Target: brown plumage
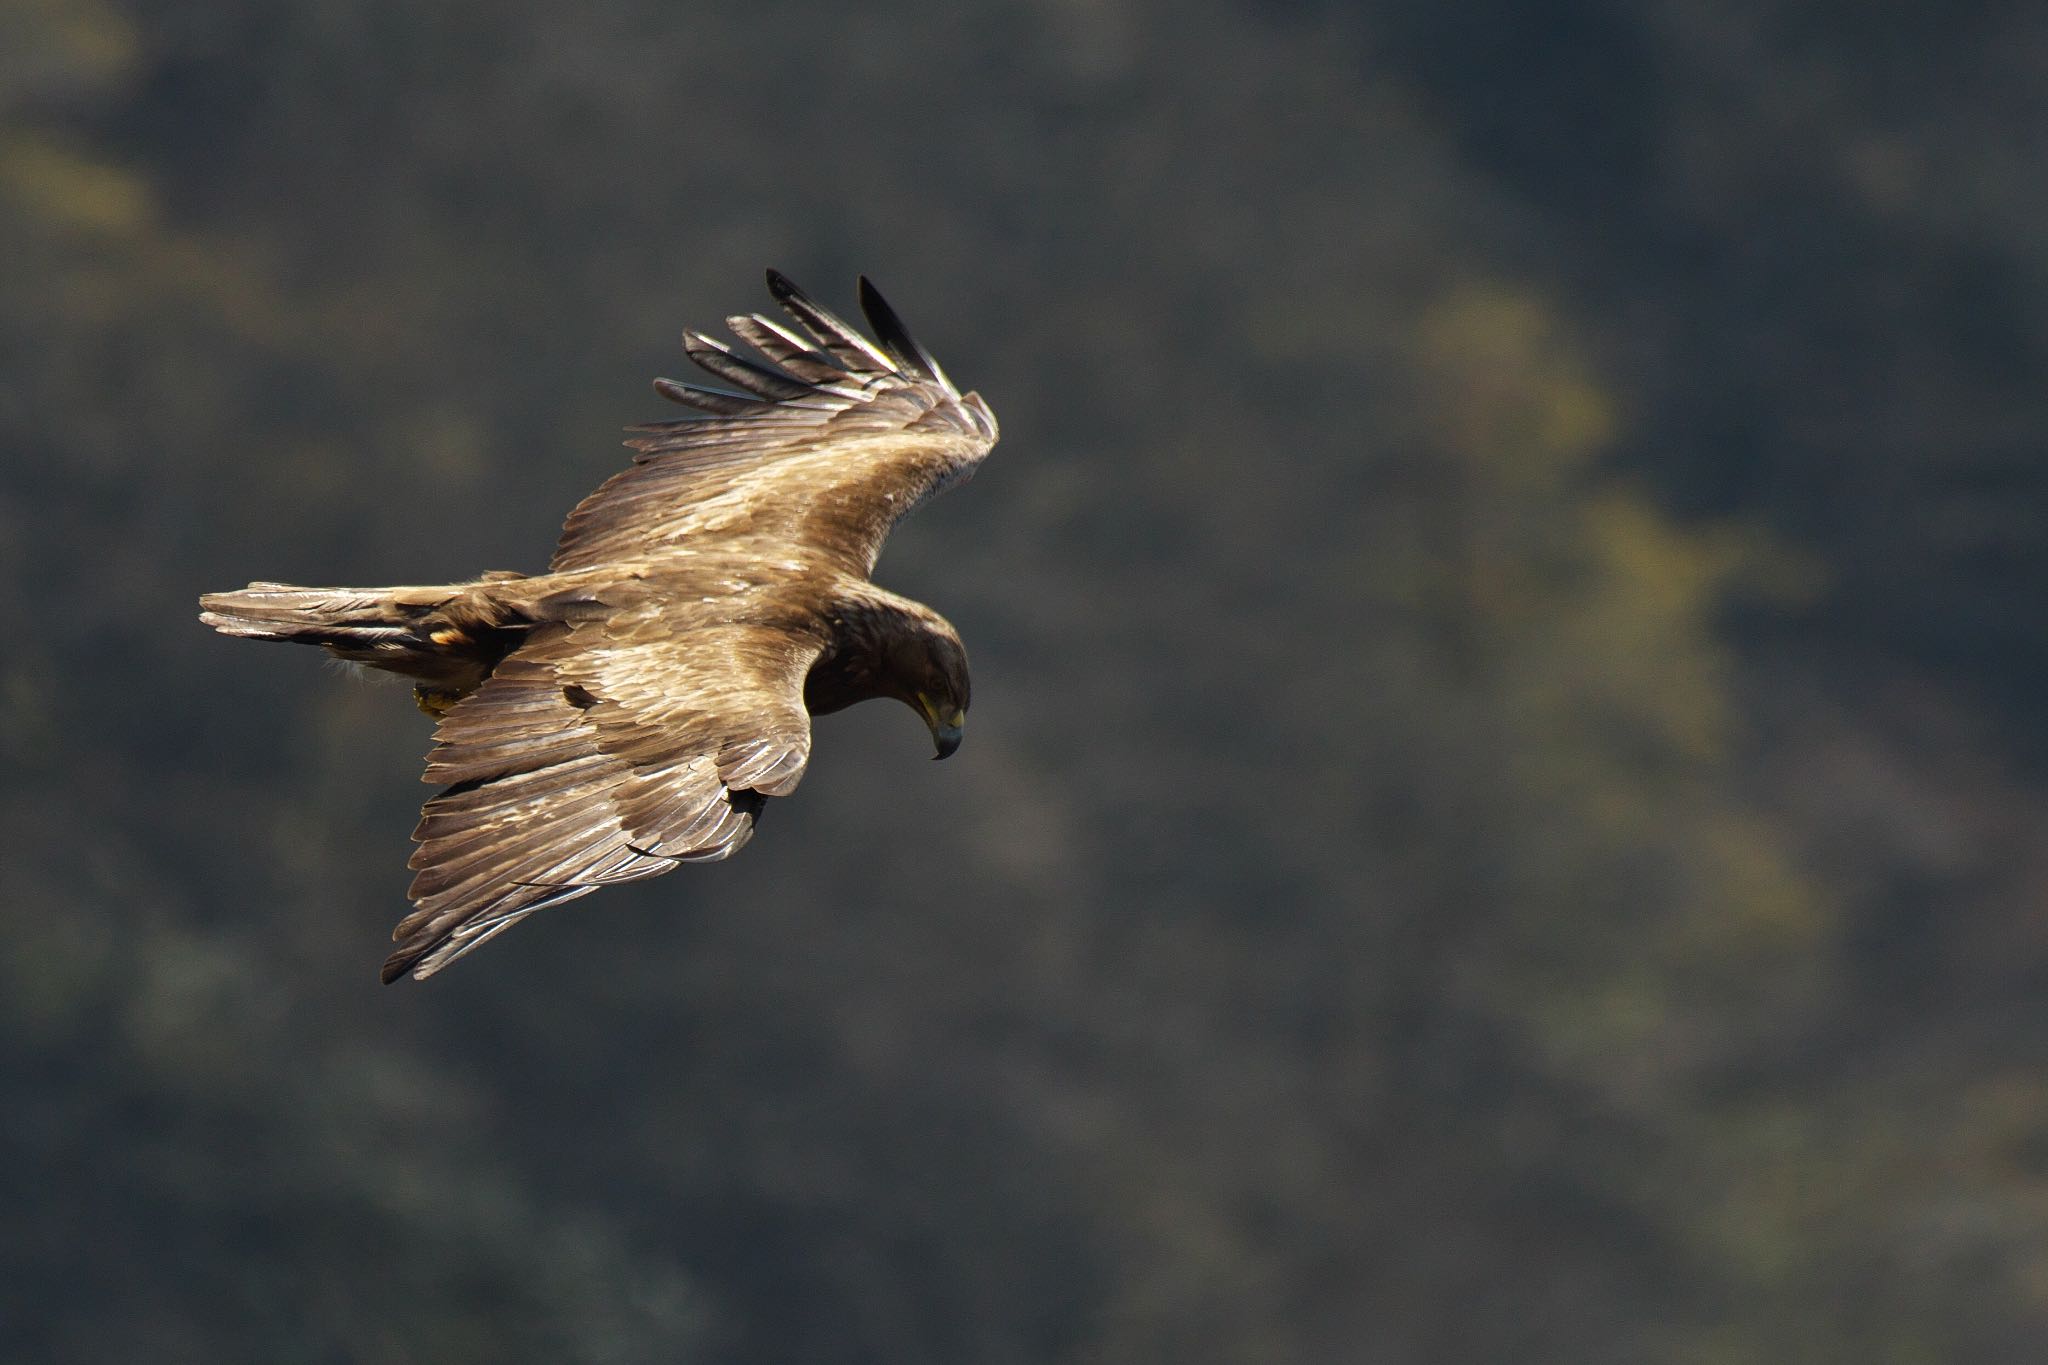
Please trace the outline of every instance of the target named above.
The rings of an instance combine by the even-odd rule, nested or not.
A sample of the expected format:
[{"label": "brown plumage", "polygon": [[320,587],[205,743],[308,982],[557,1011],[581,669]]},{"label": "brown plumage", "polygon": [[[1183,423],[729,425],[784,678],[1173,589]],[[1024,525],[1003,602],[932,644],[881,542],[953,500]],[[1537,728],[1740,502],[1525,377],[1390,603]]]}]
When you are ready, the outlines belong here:
[{"label": "brown plumage", "polygon": [[424,779],[446,787],[425,805],[412,861],[414,910],[398,924],[383,979],[425,978],[528,915],[606,886],[733,854],[749,839],[765,800],[794,791],[810,754],[810,717],[879,696],[905,701],[926,720],[942,758],[956,748],[970,695],[965,654],[955,630],[933,611],[868,582],[883,541],[898,518],[973,471],[997,439],[996,419],[978,394],[961,394],[864,278],[859,290],[872,341],[769,271],[769,288],[796,328],[756,315],[727,321],[770,365],[696,332],[684,333],[688,355],[739,392],[656,381],[657,391],[701,415],[634,428],[635,461],[572,510],[546,574],[495,572],[466,583],[424,587],[310,589],[268,582],[202,598],[202,621],[225,634],[319,645],[338,657],[412,678],[421,707],[440,717]]}]

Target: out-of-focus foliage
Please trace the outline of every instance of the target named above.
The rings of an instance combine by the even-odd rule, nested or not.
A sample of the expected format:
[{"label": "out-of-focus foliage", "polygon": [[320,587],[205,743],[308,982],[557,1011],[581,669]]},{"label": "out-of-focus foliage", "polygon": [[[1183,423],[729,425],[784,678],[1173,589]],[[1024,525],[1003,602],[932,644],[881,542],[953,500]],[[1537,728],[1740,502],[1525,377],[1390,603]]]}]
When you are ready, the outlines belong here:
[{"label": "out-of-focus foliage", "polygon": [[[2048,35],[2024,7],[1945,10],[1940,24],[1839,6],[1195,6],[996,2],[932,9],[492,4],[12,3],[0,5],[0,624],[0,810],[0,1147],[13,1197],[0,1229],[0,1322],[25,1358],[415,1361],[1994,1361],[2027,1359],[2048,1327],[2048,1043],[2038,618],[2044,491],[2037,101]],[[976,654],[970,743],[935,770],[905,716],[870,707],[821,723],[815,769],[744,857],[544,915],[428,987],[375,988],[379,936],[398,915],[424,725],[403,695],[198,628],[193,596],[252,578],[419,582],[540,563],[566,506],[611,469],[680,328],[754,305],[770,262],[838,302],[865,269],[1005,425],[985,474],[902,531],[881,577],[950,614]]]}]

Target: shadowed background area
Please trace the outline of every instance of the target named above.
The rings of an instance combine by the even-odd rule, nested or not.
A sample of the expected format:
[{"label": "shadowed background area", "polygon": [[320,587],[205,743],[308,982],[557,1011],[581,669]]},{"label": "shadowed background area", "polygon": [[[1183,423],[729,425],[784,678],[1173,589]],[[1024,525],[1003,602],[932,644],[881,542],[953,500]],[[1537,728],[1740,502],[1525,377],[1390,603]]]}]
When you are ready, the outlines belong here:
[{"label": "shadowed background area", "polygon": [[[2048,631],[2048,355],[2047,11],[2029,5],[1207,3],[713,6],[4,0],[0,65],[0,784],[0,1321],[22,1358],[402,1362],[1888,1362],[2029,1360],[2048,1328]],[[378,585],[541,567],[567,507],[624,461],[618,428],[667,415],[646,380],[685,370],[676,334],[759,305],[770,263],[841,309],[866,271],[955,377],[995,406],[1005,438],[980,477],[899,528],[877,579],[948,614],[976,663],[968,741],[947,765],[898,706],[823,719],[809,776],[743,856],[545,913],[429,985],[378,988],[430,731],[406,694],[200,628],[195,596],[257,578]]]}]

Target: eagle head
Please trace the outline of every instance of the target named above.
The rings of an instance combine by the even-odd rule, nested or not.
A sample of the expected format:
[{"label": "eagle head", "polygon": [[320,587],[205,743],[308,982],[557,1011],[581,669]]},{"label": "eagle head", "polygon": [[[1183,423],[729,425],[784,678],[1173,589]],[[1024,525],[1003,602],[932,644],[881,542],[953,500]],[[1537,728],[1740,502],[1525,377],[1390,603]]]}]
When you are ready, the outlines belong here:
[{"label": "eagle head", "polygon": [[970,679],[964,646],[951,624],[935,616],[929,627],[903,642],[895,653],[896,673],[905,690],[899,694],[925,721],[936,745],[935,759],[946,759],[960,746],[970,695]]}]

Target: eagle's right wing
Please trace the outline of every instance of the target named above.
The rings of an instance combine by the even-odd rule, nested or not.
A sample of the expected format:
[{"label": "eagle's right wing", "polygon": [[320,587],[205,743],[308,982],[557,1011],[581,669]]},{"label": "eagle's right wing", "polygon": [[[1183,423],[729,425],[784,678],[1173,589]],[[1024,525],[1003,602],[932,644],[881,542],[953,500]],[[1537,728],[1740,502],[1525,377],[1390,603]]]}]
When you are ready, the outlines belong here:
[{"label": "eagle's right wing", "polygon": [[728,326],[770,362],[768,366],[698,332],[685,332],[684,347],[697,365],[743,392],[729,392],[657,380],[658,392],[705,415],[635,428],[636,463],[604,484],[574,509],[566,523],[551,569],[564,571],[663,556],[687,541],[701,547],[744,548],[767,559],[796,547],[824,551],[848,571],[867,576],[894,521],[936,493],[969,475],[996,442],[998,424],[979,395],[961,393],[864,277],[860,283],[861,304],[878,341],[871,340],[811,300],[777,272],[769,271],[769,288],[796,324],[796,331],[760,314],[728,318]]}]

